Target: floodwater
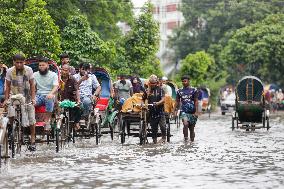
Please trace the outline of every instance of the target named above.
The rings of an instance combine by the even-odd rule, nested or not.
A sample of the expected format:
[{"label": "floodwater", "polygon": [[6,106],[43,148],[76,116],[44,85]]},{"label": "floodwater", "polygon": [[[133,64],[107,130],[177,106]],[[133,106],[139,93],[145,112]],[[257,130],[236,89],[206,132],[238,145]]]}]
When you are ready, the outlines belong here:
[{"label": "floodwater", "polygon": [[99,188],[103,189],[112,188],[206,188],[212,189],[217,188],[284,188],[284,123],[283,116],[275,116],[271,120],[272,128],[268,131],[261,129],[255,131],[231,130],[231,116],[223,116],[216,114],[209,119],[204,114],[196,125],[196,141],[192,143],[184,143],[182,135],[182,129],[173,125],[171,143],[154,145],[150,144],[143,146],[138,145],[138,138],[126,138],[126,145],[121,145],[118,138],[111,142],[110,136],[103,136],[100,145],[96,146],[94,139],[82,139],[75,144],[71,144],[56,155],[53,145],[38,145],[36,153],[25,152],[1,166],[0,189],[9,188]]}]

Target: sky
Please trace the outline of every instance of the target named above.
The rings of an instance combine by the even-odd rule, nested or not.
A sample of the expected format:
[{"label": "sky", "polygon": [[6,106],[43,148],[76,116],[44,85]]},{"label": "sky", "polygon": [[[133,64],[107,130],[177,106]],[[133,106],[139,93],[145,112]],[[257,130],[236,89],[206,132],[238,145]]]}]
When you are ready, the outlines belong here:
[{"label": "sky", "polygon": [[[134,7],[134,8],[138,7],[142,7],[147,0],[132,0]],[[139,13],[139,9],[134,9],[135,14],[137,15]]]},{"label": "sky", "polygon": [[147,0],[132,0],[132,1],[134,5],[134,7],[142,7],[143,5]]}]

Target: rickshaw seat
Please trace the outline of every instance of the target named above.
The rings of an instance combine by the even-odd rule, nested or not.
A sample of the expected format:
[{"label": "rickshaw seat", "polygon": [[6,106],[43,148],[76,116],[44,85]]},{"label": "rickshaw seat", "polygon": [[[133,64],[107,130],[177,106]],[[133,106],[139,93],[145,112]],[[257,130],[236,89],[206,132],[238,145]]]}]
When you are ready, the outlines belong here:
[{"label": "rickshaw seat", "polygon": [[38,127],[45,127],[45,122],[36,122],[35,126]]},{"label": "rickshaw seat", "polygon": [[101,97],[98,101],[96,107],[94,108],[98,108],[101,112],[102,111],[106,110],[107,106],[108,106],[109,98],[105,98]]},{"label": "rickshaw seat", "polygon": [[36,106],[35,109],[35,113],[46,113],[46,109],[45,106]]}]

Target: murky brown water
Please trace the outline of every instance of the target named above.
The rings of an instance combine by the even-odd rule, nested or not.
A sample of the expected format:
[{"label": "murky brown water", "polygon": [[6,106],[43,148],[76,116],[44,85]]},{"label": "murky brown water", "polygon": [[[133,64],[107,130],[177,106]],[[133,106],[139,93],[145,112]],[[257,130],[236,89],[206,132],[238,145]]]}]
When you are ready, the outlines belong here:
[{"label": "murky brown water", "polygon": [[111,142],[108,136],[104,136],[100,145],[96,147],[94,139],[78,141],[75,145],[71,144],[57,155],[52,146],[39,146],[36,153],[25,152],[21,157],[8,161],[6,165],[2,165],[0,179],[0,188],[116,188],[222,188],[284,188],[284,120],[280,117],[276,117],[271,120],[271,131],[262,129],[251,132],[241,130],[231,131],[231,121],[230,116],[222,116],[216,115],[209,120],[206,115],[199,120],[196,129],[196,142],[184,144],[182,136],[182,129],[173,126],[172,131],[173,135],[171,144],[138,146],[138,138],[126,138],[126,144],[122,146],[118,140]]}]

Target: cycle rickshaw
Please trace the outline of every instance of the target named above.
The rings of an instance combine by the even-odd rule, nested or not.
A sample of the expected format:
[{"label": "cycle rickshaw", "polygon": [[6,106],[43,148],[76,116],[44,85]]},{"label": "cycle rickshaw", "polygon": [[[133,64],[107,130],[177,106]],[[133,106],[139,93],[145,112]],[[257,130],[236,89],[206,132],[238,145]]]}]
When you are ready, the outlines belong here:
[{"label": "cycle rickshaw", "polygon": [[118,120],[116,116],[117,110],[116,112],[113,108],[114,104],[114,100],[112,97],[113,87],[112,89],[112,84],[110,76],[106,70],[102,68],[95,68],[91,71],[97,78],[101,86],[101,93],[99,99],[94,106],[94,107],[89,117],[90,123],[89,127],[91,131],[90,131],[92,135],[96,137],[96,144],[98,144],[103,133],[104,134],[109,134],[111,135],[111,139],[113,140],[115,128],[118,122]]},{"label": "cycle rickshaw", "polygon": [[199,100],[201,104],[199,105],[201,105],[201,109],[203,113],[208,113],[210,119],[211,114],[211,110],[210,95],[211,97],[210,93],[210,89],[205,87],[201,87],[199,90]]},{"label": "cycle rickshaw", "polygon": [[268,131],[270,127],[269,124],[269,110],[265,109],[264,89],[263,85],[260,79],[256,77],[252,76],[246,76],[241,79],[238,83],[236,89],[236,111],[232,115],[232,131],[236,128],[240,128],[248,130],[253,130],[259,128],[266,128]]},{"label": "cycle rickshaw", "polygon": [[[62,148],[63,147],[65,143],[70,142],[73,137],[71,136],[74,134],[74,130],[69,123],[69,122],[64,121],[66,117],[66,113],[67,109],[60,109],[58,105],[59,105],[59,103],[56,97],[55,101],[54,112],[53,110],[52,116],[50,122],[51,127],[51,131],[47,133],[44,129],[45,125],[44,119],[46,115],[45,106],[35,107],[36,121],[36,143],[45,143],[49,144],[51,142],[55,143],[55,148],[57,153],[59,151],[60,147]],[[51,60],[48,61],[49,66],[49,70],[56,73],[58,76],[58,81],[62,80],[61,79],[60,74],[60,70],[55,61]],[[32,68],[34,73],[38,71],[38,69],[39,63],[37,58],[32,58],[27,60],[26,61],[26,65]],[[46,140],[45,138],[46,135]]]}]

